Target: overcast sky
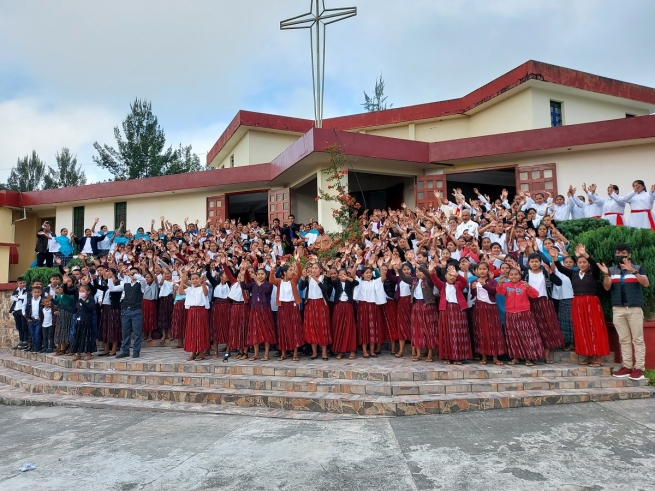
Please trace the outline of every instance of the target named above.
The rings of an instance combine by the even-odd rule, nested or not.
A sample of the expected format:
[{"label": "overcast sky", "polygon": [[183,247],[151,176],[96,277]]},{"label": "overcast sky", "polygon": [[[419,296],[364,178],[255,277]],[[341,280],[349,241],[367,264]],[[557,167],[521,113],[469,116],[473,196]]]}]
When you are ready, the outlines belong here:
[{"label": "overcast sky", "polygon": [[[0,180],[4,181],[18,158],[35,149],[48,164],[54,165],[54,152],[67,145],[77,155],[90,181],[107,179],[109,174],[92,164],[93,141],[114,145],[113,127],[120,124],[135,97],[149,98],[171,145],[192,144],[204,164],[205,154],[240,108],[313,119],[308,31],[279,31],[280,20],[307,12],[310,0],[0,0]],[[396,107],[460,97],[530,59],[538,60],[655,88],[655,0],[326,0],[326,8],[358,6],[358,16],[328,27],[325,117],[362,112],[363,90],[372,91],[377,75],[383,74],[389,99]]]}]

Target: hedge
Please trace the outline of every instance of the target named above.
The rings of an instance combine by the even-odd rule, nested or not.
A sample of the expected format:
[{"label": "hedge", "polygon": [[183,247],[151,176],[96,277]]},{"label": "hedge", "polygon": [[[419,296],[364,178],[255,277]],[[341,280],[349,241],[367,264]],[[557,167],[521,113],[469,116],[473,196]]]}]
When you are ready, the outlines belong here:
[{"label": "hedge", "polygon": [[[28,269],[21,275],[26,281],[28,286],[30,286],[34,280],[40,280],[44,285],[48,284],[52,275],[60,273],[58,266],[53,268],[43,267],[36,267]],[[67,265],[69,269],[75,266],[82,266],[82,261],[78,258],[71,258]]]},{"label": "hedge", "polygon": [[610,222],[604,219],[592,218],[582,218],[584,219],[569,220],[557,223],[557,227],[560,231],[568,240],[572,240],[582,233],[599,228],[610,226]]}]

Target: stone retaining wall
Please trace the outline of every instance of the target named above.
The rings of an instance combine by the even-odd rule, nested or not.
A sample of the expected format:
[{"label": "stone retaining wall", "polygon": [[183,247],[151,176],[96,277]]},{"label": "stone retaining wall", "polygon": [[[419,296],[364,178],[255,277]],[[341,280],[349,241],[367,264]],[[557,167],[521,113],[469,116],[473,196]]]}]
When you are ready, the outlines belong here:
[{"label": "stone retaining wall", "polygon": [[9,312],[12,303],[10,299],[12,291],[10,290],[3,291],[0,291],[0,347],[6,347],[15,346],[18,342],[18,332],[15,327],[14,317]]}]

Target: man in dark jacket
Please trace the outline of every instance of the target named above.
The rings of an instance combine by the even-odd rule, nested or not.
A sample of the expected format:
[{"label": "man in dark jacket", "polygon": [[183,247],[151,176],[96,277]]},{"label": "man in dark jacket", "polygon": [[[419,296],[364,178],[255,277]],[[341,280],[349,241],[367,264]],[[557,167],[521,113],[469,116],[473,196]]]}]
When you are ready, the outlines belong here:
[{"label": "man in dark jacket", "polygon": [[37,237],[35,251],[37,254],[37,258],[36,267],[44,265],[50,268],[53,266],[53,253],[49,252],[49,241],[55,238],[51,231],[49,221],[45,221],[41,227],[37,232]]},{"label": "man in dark jacket", "polygon": [[[102,241],[105,237],[105,234],[96,236],[93,236],[93,229],[85,229],[85,237],[75,237],[75,241],[79,247],[79,253],[82,253],[88,255],[98,256],[99,252],[98,247],[98,243]],[[96,218],[94,224],[94,228],[98,221],[98,218]]]}]

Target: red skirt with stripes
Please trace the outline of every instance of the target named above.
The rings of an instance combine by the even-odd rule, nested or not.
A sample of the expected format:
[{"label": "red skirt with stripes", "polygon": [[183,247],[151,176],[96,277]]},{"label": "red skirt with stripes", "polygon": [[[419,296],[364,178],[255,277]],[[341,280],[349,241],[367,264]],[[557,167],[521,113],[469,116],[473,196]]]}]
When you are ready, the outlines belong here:
[{"label": "red skirt with stripes", "polygon": [[276,338],[274,321],[270,305],[259,305],[250,309],[248,333],[246,342],[247,346],[254,346],[263,343],[276,344]]},{"label": "red skirt with stripes", "polygon": [[304,313],[303,336],[306,343],[319,345],[323,346],[331,344],[332,341],[330,327],[329,309],[326,303],[323,299],[310,299],[305,303]]},{"label": "red skirt with stripes", "polygon": [[102,305],[98,339],[104,343],[116,343],[122,341],[122,334],[121,309],[112,309],[110,305]]},{"label": "red skirt with stripes", "polygon": [[543,358],[544,354],[544,349],[538,329],[532,311],[527,311],[514,313],[510,312],[506,312],[505,317],[505,325],[508,353],[511,358],[530,360],[537,360]]},{"label": "red skirt with stripes", "polygon": [[210,319],[210,334],[212,342],[216,344],[227,344],[228,338],[231,306],[229,300],[218,299],[214,299],[211,306]]},{"label": "red skirt with stripes", "polygon": [[355,323],[353,304],[347,301],[338,301],[335,306],[332,318],[332,329],[333,335],[332,350],[337,353],[343,353],[356,351],[357,345],[357,329]]},{"label": "red skirt with stripes", "polygon": [[180,300],[174,304],[173,310],[171,318],[170,337],[172,339],[183,339],[185,335],[186,325],[187,310],[185,308],[185,304],[184,300]]},{"label": "red skirt with stripes", "polygon": [[530,298],[531,309],[541,337],[542,343],[545,349],[554,349],[565,346],[564,338],[557,317],[553,302],[547,297],[541,297],[534,299]]},{"label": "red skirt with stripes", "polygon": [[391,299],[387,299],[387,303],[382,306],[382,315],[385,328],[385,332],[383,338],[385,340],[390,340],[395,341],[400,339],[397,324],[397,302]]},{"label": "red skirt with stripes", "polygon": [[468,324],[468,320],[466,311],[461,309],[457,303],[447,303],[445,311],[440,311],[438,326],[438,335],[439,357],[443,360],[452,360],[459,361],[473,358]]},{"label": "red skirt with stripes", "polygon": [[358,301],[357,320],[357,344],[359,345],[383,342],[382,333],[383,328],[382,311],[381,306],[371,302]]},{"label": "red skirt with stripes", "polygon": [[411,336],[412,346],[421,349],[436,349],[438,346],[438,332],[437,328],[439,315],[435,304],[417,301],[412,305],[411,316]]},{"label": "red skirt with stripes", "polygon": [[209,311],[204,307],[194,306],[187,309],[186,322],[186,330],[184,340],[184,351],[192,353],[201,353],[210,348],[209,325]]},{"label": "red skirt with stripes", "polygon": [[410,340],[412,331],[411,326],[412,304],[410,295],[404,297],[400,297],[397,303],[397,323],[398,339],[405,340]]},{"label": "red skirt with stripes", "polygon": [[277,319],[278,327],[278,341],[277,345],[278,349],[286,351],[291,351],[304,345],[303,334],[303,324],[298,306],[293,302],[282,302],[278,309]]},{"label": "red skirt with stripes", "polygon": [[479,301],[474,304],[473,313],[474,337],[475,350],[479,354],[489,356],[497,356],[507,353],[507,347],[504,334],[501,326],[499,313],[497,305]]},{"label": "red skirt with stripes", "polygon": [[157,325],[160,330],[166,330],[170,329],[172,321],[172,316],[174,297],[173,295],[169,295],[164,297],[160,297],[158,301],[157,318]]},{"label": "red skirt with stripes", "polygon": [[230,349],[241,349],[247,347],[247,338],[249,318],[250,309],[248,304],[240,303],[233,303],[231,306],[229,322],[228,336],[228,340],[227,344]]},{"label": "red skirt with stripes", "polygon": [[574,331],[575,347],[576,353],[583,356],[606,356],[610,354],[607,328],[601,304],[599,298],[594,295],[586,295],[582,296],[574,296],[572,304],[572,318]]},{"label": "red skirt with stripes", "polygon": [[157,304],[156,300],[150,300],[142,299],[142,312],[143,320],[142,329],[143,333],[150,333],[157,328]]}]

